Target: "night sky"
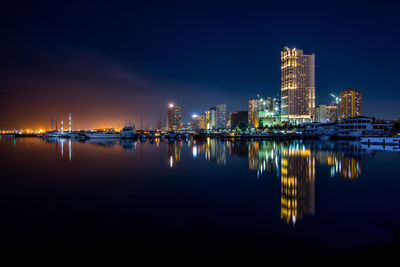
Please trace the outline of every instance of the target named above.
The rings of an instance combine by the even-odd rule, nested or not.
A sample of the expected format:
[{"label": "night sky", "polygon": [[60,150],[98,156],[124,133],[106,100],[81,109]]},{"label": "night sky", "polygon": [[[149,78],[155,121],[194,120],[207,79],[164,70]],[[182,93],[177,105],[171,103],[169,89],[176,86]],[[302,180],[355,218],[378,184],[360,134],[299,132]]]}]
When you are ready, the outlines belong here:
[{"label": "night sky", "polygon": [[226,3],[214,1],[187,1],[178,3],[145,1],[122,3],[115,1],[72,2],[68,1],[9,1],[6,5],[2,3],[0,19],[1,40],[0,45],[0,129],[49,127],[53,111],[58,121],[71,111],[75,128],[118,127],[131,118],[139,127],[141,113],[143,118],[143,127],[153,127],[170,102],[182,107],[185,123],[193,113],[201,113],[218,103],[226,103],[228,111],[247,110],[248,99],[258,95],[275,97],[280,91],[280,50],[285,46],[295,47],[316,55],[316,104],[329,104],[331,92],[337,93],[346,88],[352,87],[363,91],[363,114],[388,119],[397,119],[400,115],[399,65],[400,61],[400,29],[399,6],[381,1],[377,4],[320,1],[315,3],[280,1],[275,3],[243,1],[230,1]]}]

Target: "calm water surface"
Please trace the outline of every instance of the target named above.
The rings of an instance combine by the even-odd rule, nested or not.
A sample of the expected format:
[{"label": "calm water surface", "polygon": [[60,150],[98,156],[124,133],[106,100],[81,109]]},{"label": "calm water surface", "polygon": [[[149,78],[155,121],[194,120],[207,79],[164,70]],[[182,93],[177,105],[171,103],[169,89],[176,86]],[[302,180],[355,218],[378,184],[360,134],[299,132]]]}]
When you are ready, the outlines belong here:
[{"label": "calm water surface", "polygon": [[395,229],[400,225],[400,185],[399,178],[400,154],[396,152],[378,152],[362,149],[355,143],[303,141],[279,142],[270,141],[250,142],[234,142],[211,139],[201,142],[192,140],[171,142],[163,141],[125,141],[115,140],[92,142],[82,142],[66,140],[47,141],[35,138],[2,138],[0,140],[1,177],[0,181],[1,235],[0,243],[4,247],[62,247],[67,246],[130,247],[138,249],[168,249],[176,251],[231,251],[238,250],[261,251],[328,252],[361,248],[397,242]]}]

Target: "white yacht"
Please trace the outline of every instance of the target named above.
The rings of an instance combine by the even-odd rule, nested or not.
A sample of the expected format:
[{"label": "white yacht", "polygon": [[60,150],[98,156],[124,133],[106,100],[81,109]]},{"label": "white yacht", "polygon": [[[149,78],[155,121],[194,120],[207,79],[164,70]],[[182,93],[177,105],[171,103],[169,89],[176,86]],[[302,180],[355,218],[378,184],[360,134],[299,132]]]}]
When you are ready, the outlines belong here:
[{"label": "white yacht", "polygon": [[122,129],[120,133],[120,137],[124,139],[130,139],[135,138],[137,137],[136,132],[136,128],[134,123],[126,123],[125,127]]},{"label": "white yacht", "polygon": [[120,134],[112,129],[107,129],[109,130],[90,131],[86,132],[86,136],[91,139],[107,139],[116,138],[120,138]]},{"label": "white yacht", "polygon": [[68,132],[55,130],[56,131],[50,131],[46,132],[43,136],[46,138],[67,138],[69,137]]},{"label": "white yacht", "polygon": [[60,137],[61,132],[56,130],[57,131],[47,131],[44,135],[45,138],[55,138]]}]

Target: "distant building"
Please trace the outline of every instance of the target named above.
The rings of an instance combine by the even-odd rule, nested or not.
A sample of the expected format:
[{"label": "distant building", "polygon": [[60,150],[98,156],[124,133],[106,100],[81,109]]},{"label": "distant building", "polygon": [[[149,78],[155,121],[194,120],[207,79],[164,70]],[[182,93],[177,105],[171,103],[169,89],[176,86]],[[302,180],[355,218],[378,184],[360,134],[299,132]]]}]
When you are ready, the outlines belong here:
[{"label": "distant building", "polygon": [[216,128],[221,129],[226,128],[227,122],[226,105],[227,104],[218,104],[216,107]]},{"label": "distant building", "polygon": [[315,54],[303,54],[303,51],[300,49],[284,47],[283,51],[281,51],[281,113],[282,121],[286,121],[292,124],[301,124],[311,122],[314,114],[315,102]]},{"label": "distant building", "polygon": [[208,110],[206,111],[204,117],[205,115],[205,129],[211,129],[210,122],[210,110]]},{"label": "distant building", "polygon": [[213,107],[208,110],[207,110],[205,114],[206,122],[206,129],[215,129],[217,126],[217,109],[214,107]]},{"label": "distant building", "polygon": [[338,107],[335,105],[329,105],[331,106],[327,106],[327,120],[330,122],[337,122],[338,120]]},{"label": "distant building", "polygon": [[331,122],[336,122],[338,117],[338,113],[337,106],[330,106],[324,105],[320,105],[315,108],[314,122],[326,123]]},{"label": "distant building", "polygon": [[170,104],[168,108],[167,115],[167,126],[168,130],[177,130],[182,127],[181,112],[181,108],[177,106],[174,106],[174,104]]},{"label": "distant building", "polygon": [[346,89],[340,93],[340,120],[342,121],[348,118],[350,118],[363,115],[362,114],[362,93],[359,91],[351,88],[347,88],[349,89]]},{"label": "distant building", "polygon": [[190,124],[192,132],[193,131],[194,131],[206,129],[206,126],[205,115],[192,115]]},{"label": "distant building", "polygon": [[273,111],[277,112],[280,116],[281,112],[281,99],[279,93],[276,98],[273,99]]},{"label": "distant building", "polygon": [[277,106],[277,99],[275,98],[268,97],[265,99],[259,97],[256,99],[250,99],[248,105],[248,126],[254,128],[259,128],[260,126],[260,116],[259,116],[261,112],[274,112],[278,113],[279,112],[279,108]]},{"label": "distant building", "polygon": [[273,127],[274,126],[281,124],[281,118],[279,113],[273,110],[263,110],[265,111],[260,111],[258,114],[259,128]]},{"label": "distant building", "polygon": [[242,128],[247,127],[248,119],[248,112],[246,111],[236,111],[238,112],[234,112],[230,113],[230,127],[233,128]]},{"label": "distant building", "polygon": [[315,123],[310,123],[305,125],[304,134],[310,136],[337,136],[339,132],[339,125],[336,123],[327,123],[313,122]]},{"label": "distant building", "polygon": [[372,118],[363,116],[358,116],[356,117],[348,118],[343,120],[339,125],[339,136],[344,137],[351,137],[372,136],[390,136],[393,125],[389,123],[376,123]]}]

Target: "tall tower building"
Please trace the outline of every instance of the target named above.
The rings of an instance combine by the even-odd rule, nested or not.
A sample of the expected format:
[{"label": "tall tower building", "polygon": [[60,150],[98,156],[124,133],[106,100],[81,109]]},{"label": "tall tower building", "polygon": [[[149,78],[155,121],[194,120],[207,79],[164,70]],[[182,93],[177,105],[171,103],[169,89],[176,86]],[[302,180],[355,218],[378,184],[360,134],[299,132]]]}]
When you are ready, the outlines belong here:
[{"label": "tall tower building", "polygon": [[348,118],[359,116],[362,114],[362,93],[359,91],[351,88],[347,88],[349,89],[346,89],[340,93],[340,115],[341,121]]},{"label": "tall tower building", "polygon": [[216,107],[216,127],[220,129],[225,128],[226,126],[227,121],[226,108],[226,104],[217,104]]},{"label": "tall tower building", "polygon": [[216,123],[217,119],[216,112],[216,107],[211,107],[209,111],[210,113],[210,129],[215,129],[217,124]]},{"label": "tall tower building", "polygon": [[281,111],[282,121],[286,121],[292,124],[300,124],[312,121],[315,107],[315,54],[303,54],[303,51],[300,49],[284,47],[283,51],[281,51]]},{"label": "tall tower building", "polygon": [[177,106],[174,106],[174,104],[170,104],[168,108],[167,115],[167,126],[168,130],[176,130],[180,128],[182,123],[181,116],[181,108]]}]

